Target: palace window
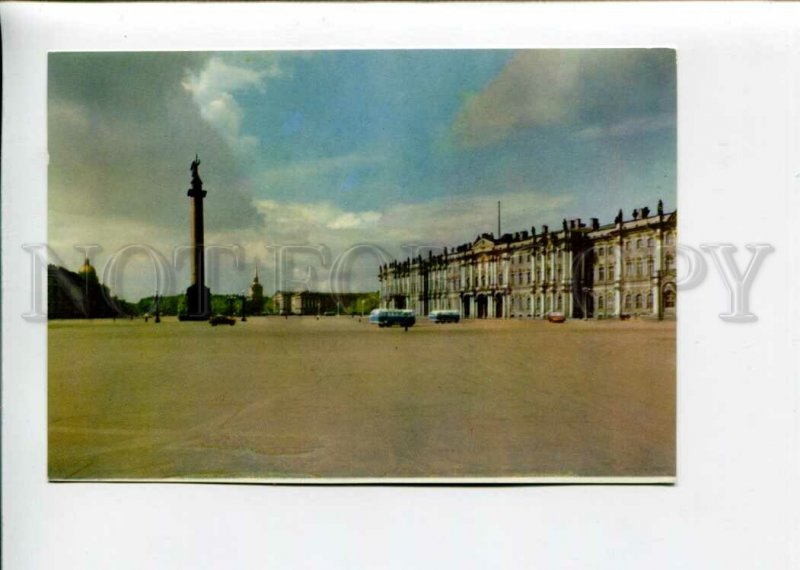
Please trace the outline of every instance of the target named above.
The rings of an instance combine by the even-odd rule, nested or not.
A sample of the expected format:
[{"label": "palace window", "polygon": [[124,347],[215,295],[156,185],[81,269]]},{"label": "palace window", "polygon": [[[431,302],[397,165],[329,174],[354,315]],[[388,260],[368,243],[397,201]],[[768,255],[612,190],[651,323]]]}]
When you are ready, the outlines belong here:
[{"label": "palace window", "polygon": [[665,269],[670,272],[673,268],[673,259],[672,255],[667,255],[665,258]]},{"label": "palace window", "polygon": [[531,273],[529,270],[527,273],[527,283],[530,284],[531,284]]},{"label": "palace window", "polygon": [[597,299],[598,309],[604,309],[604,299],[603,295],[599,295]]},{"label": "palace window", "polygon": [[647,304],[646,306],[648,309],[653,307],[653,296],[651,291],[647,296]]},{"label": "palace window", "polygon": [[603,247],[599,247],[598,250],[598,254],[599,256],[603,256],[604,254],[604,249]]},{"label": "palace window", "polygon": [[527,310],[530,311],[531,307],[531,299],[529,296],[527,299]]},{"label": "palace window", "polygon": [[636,242],[636,247],[637,249],[641,249],[642,245],[642,241],[641,239],[637,239]]},{"label": "palace window", "polygon": [[625,297],[625,309],[630,309],[631,307],[631,295],[629,294],[628,293]]},{"label": "palace window", "polygon": [[601,265],[598,269],[598,280],[602,282],[603,281],[605,280],[605,268]]},{"label": "palace window", "polygon": [[648,238],[647,243],[648,248],[652,248],[654,245],[654,241],[652,237],[650,238]]},{"label": "palace window", "polygon": [[607,296],[607,305],[609,309],[613,309],[614,305],[614,298],[613,293],[609,293]]},{"label": "palace window", "polygon": [[557,297],[557,306],[556,310],[559,311],[563,310],[562,309],[562,301],[563,303],[562,295],[559,294]]},{"label": "palace window", "polygon": [[648,257],[647,264],[648,271],[648,275],[653,275],[654,271],[654,261],[652,256]]},{"label": "palace window", "polygon": [[671,288],[664,293],[664,308],[675,308],[675,293]]},{"label": "palace window", "polygon": [[641,294],[637,294],[636,296],[636,300],[635,301],[636,305],[635,305],[637,309],[641,309],[642,308],[642,304],[643,298]]}]

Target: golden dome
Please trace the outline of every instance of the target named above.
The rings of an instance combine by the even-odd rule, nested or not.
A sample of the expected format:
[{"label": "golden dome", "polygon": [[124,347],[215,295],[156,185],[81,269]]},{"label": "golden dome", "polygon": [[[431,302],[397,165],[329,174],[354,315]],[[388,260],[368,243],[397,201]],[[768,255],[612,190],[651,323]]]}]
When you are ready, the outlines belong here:
[{"label": "golden dome", "polygon": [[83,265],[79,268],[78,273],[81,274],[86,274],[84,273],[92,274],[96,274],[95,268],[91,265],[89,260],[88,257],[85,260]]}]

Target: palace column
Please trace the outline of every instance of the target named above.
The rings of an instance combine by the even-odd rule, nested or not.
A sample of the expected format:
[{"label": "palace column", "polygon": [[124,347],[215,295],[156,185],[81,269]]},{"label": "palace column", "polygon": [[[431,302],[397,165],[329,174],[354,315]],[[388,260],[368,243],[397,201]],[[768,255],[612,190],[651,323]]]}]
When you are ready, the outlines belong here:
[{"label": "palace column", "polygon": [[198,171],[200,160],[196,157],[190,168],[192,173],[191,186],[186,195],[191,198],[191,207],[192,265],[192,283],[187,289],[187,313],[180,316],[181,320],[206,320],[211,315],[211,292],[205,285],[204,228],[203,203],[206,193],[202,186]]},{"label": "palace column", "polygon": [[661,285],[663,245],[663,229],[660,223],[655,233],[655,250],[653,256],[653,270],[654,274],[652,277],[652,291],[653,301],[651,309],[653,314],[659,319],[663,319],[663,309]]}]

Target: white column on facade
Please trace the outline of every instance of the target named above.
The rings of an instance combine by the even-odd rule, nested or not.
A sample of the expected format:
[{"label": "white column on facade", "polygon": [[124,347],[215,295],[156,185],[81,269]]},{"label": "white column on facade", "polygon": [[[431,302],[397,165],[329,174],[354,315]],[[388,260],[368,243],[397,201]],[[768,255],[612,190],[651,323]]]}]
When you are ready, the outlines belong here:
[{"label": "white column on facade", "polygon": [[535,255],[529,253],[529,260],[531,279],[531,284],[528,284],[529,286],[536,282],[535,259]]},{"label": "white column on facade", "polygon": [[656,277],[653,280],[653,284],[652,288],[653,296],[652,313],[657,316],[662,315],[662,292],[661,288],[662,282],[661,278],[663,263],[663,231],[660,225],[656,231],[655,240],[654,265],[654,272]]},{"label": "white column on facade", "polygon": [[565,274],[567,277],[567,283],[572,282],[574,278],[572,265],[573,263],[573,254],[571,250],[567,250],[565,257]]},{"label": "white column on facade", "polygon": [[538,254],[539,256],[540,267],[539,268],[540,280],[539,278],[540,283],[544,283],[546,280],[545,266],[546,264],[546,252],[545,248],[541,248]]},{"label": "white column on facade", "polygon": [[615,240],[614,251],[615,266],[614,277],[614,313],[618,315],[622,314],[622,293],[621,289],[623,276],[623,244],[622,240]]}]

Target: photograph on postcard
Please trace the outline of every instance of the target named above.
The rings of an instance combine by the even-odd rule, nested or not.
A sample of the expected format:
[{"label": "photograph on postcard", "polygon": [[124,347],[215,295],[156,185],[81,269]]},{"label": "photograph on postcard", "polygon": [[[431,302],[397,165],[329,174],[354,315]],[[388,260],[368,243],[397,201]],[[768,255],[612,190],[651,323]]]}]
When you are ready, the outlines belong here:
[{"label": "photograph on postcard", "polygon": [[674,49],[360,50],[238,52],[57,52],[48,57],[48,474],[51,481],[132,480],[318,482],[672,482],[676,474],[677,138],[675,50]]}]

